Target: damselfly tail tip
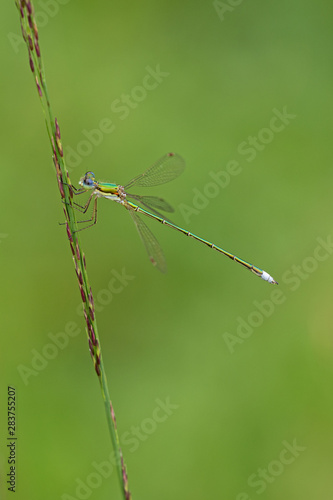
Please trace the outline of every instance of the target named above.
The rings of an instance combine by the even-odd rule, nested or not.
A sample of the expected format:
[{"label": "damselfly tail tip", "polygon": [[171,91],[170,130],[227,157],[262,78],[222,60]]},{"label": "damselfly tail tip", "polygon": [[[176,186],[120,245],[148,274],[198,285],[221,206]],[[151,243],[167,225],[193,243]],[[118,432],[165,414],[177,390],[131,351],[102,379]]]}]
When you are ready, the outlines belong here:
[{"label": "damselfly tail tip", "polygon": [[272,276],[270,276],[267,272],[263,271],[261,277],[263,279],[269,282],[269,283],[278,285],[278,282],[274,280]]}]

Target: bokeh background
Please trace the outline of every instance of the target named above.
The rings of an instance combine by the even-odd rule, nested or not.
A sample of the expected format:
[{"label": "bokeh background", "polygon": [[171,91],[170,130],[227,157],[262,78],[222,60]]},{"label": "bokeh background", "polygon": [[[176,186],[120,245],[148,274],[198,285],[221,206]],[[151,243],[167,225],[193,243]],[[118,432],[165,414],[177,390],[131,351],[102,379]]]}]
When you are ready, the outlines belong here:
[{"label": "bokeh background", "polygon": [[[41,47],[53,110],[59,120],[66,157],[74,185],[85,171],[93,169],[99,179],[125,183],[168,151],[176,151],[186,159],[186,172],[171,184],[149,190],[166,198],[176,209],[172,220],[270,272],[280,284],[275,288],[224,257],[156,223],[147,221],[165,250],[169,272],[162,276],[150,264],[129,215],[120,206],[101,200],[98,225],[80,235],[99,312],[97,318],[110,389],[134,499],[221,498],[237,500],[333,498],[332,289],[333,259],[331,138],[332,134],[332,2],[326,1],[235,2],[163,1],[122,2],[42,0],[35,2]],[[1,224],[0,228],[1,276],[1,496],[6,498],[7,451],[6,415],[7,385],[17,388],[17,499],[121,498],[117,477],[110,463],[111,449],[101,395],[88,350],[77,283],[63,222],[63,214],[44,121],[21,36],[17,10],[13,1],[1,3]],[[163,72],[155,89],[141,90],[149,68]],[[113,132],[93,135],[105,118],[112,121]],[[220,186],[212,180],[212,172],[222,180]],[[284,122],[272,118],[284,112]],[[108,289],[110,282],[117,286],[117,293]],[[130,94],[130,104],[120,103]]]}]

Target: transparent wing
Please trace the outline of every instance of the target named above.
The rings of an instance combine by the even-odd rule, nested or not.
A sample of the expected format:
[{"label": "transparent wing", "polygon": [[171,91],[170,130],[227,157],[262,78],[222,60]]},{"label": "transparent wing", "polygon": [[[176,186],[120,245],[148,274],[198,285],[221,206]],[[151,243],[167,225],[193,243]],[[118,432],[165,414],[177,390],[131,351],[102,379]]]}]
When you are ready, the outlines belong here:
[{"label": "transparent wing", "polygon": [[128,194],[127,197],[135,200],[148,208],[155,210],[159,210],[170,213],[174,211],[173,207],[167,202],[162,198],[161,198],[154,196],[145,196]]},{"label": "transparent wing", "polygon": [[142,221],[138,214],[133,210],[130,209],[129,212],[134,222],[139,233],[141,239],[145,247],[151,262],[157,269],[163,273],[165,273],[167,269],[165,257],[163,252],[157,240],[146,224]]},{"label": "transparent wing", "polygon": [[185,161],[180,155],[173,153],[168,153],[157,161],[143,173],[132,179],[128,184],[124,186],[126,190],[134,186],[145,187],[150,187],[166,183],[171,181],[178,177],[184,170],[185,166]]}]

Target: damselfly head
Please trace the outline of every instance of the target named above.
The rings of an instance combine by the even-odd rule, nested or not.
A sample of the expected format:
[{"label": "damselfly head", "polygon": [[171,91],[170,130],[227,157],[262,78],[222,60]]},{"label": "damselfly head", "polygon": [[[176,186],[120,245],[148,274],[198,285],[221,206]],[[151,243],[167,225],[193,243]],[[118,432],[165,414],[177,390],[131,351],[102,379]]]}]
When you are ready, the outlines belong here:
[{"label": "damselfly head", "polygon": [[86,189],[93,189],[96,185],[95,176],[93,172],[89,171],[80,179],[79,184],[81,186]]}]

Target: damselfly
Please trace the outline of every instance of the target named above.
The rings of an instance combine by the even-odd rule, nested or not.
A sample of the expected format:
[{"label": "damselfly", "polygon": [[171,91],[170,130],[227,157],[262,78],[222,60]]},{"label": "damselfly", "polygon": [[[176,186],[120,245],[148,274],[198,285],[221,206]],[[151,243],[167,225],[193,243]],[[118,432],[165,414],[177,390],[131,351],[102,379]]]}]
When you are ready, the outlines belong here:
[{"label": "damselfly", "polygon": [[97,198],[105,198],[116,202],[124,206],[129,212],[135,224],[152,264],[162,272],[166,272],[166,261],[162,250],[157,240],[143,220],[140,218],[139,214],[144,215],[184,234],[223,254],[248,269],[261,278],[273,284],[278,284],[268,273],[217,246],[174,224],[167,218],[161,215],[160,211],[170,213],[175,210],[163,199],[155,196],[149,196],[132,194],[127,191],[134,187],[148,187],[160,185],[171,181],[178,177],[183,171],[185,167],[185,162],[179,154],[169,153],[160,159],[143,173],[137,176],[124,186],[112,183],[96,181],[94,172],[87,172],[78,183],[82,188],[73,192],[77,194],[81,194],[87,191],[92,191],[90,196],[85,206],[81,207],[83,214],[87,211],[92,199],[94,202],[92,216],[89,220],[79,222],[91,222],[86,228],[97,223]]}]

